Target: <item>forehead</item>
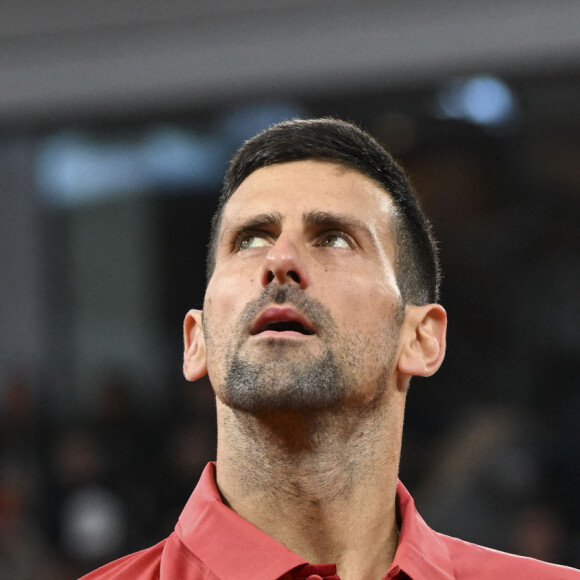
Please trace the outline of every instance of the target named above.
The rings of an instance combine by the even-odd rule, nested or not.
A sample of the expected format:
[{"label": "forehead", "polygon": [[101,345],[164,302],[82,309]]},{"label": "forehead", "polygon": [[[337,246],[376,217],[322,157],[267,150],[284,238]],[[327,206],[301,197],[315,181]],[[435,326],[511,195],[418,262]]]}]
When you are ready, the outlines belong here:
[{"label": "forehead", "polygon": [[243,181],[224,207],[222,230],[233,222],[264,212],[278,212],[284,218],[303,214],[314,209],[324,211],[345,213],[367,221],[378,230],[389,230],[390,222],[395,213],[394,204],[388,192],[372,179],[356,171],[328,162],[308,160],[273,165],[261,168],[253,172]]}]

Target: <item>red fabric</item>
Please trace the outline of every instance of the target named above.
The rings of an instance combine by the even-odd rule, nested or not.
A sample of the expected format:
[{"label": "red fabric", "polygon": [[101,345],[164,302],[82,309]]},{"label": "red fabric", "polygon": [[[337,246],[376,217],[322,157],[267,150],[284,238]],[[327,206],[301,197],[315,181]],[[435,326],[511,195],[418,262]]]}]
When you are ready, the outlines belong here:
[{"label": "red fabric", "polygon": [[[215,464],[209,464],[204,471],[198,484],[183,511],[174,532],[159,544],[111,563],[85,576],[80,580],[339,580],[334,564],[310,564],[253,526],[223,504],[215,483]],[[397,493],[402,522],[398,547],[393,562],[384,579],[441,580],[499,580],[515,578],[530,580],[580,580],[580,571],[506,554],[464,542],[435,532],[429,528],[417,512],[411,496],[400,482]]]}]

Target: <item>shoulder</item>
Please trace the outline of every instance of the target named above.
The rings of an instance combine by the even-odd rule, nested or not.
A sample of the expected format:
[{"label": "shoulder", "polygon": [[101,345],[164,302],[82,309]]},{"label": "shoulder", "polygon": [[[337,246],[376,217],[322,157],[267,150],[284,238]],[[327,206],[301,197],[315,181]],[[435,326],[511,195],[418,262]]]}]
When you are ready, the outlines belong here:
[{"label": "shoulder", "polygon": [[164,547],[167,540],[164,540],[149,548],[128,555],[109,563],[82,577],[80,580],[118,580],[130,578],[136,580],[149,580],[158,579],[160,575],[160,565]]},{"label": "shoulder", "polygon": [[440,539],[446,546],[451,560],[452,560],[457,578],[467,579],[524,578],[528,580],[580,580],[580,570],[548,563],[531,558],[514,555],[484,547],[461,540],[437,533]]}]

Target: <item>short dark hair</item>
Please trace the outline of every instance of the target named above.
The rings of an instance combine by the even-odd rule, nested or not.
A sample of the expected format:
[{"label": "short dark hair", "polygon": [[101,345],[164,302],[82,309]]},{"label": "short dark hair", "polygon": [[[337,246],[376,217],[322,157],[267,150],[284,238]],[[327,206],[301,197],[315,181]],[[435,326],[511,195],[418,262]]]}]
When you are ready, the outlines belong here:
[{"label": "short dark hair", "polygon": [[257,169],[281,163],[305,160],[317,160],[331,162],[348,169],[353,169],[374,180],[390,195],[396,208],[396,215],[393,222],[396,245],[395,275],[404,303],[422,305],[438,301],[441,276],[437,248],[430,224],[423,213],[413,188],[403,170],[386,150],[369,134],[354,124],[333,118],[287,121],[276,124],[263,131],[244,143],[233,157],[225,174],[221,195],[212,223],[207,262],[207,280],[211,278],[215,267],[218,236],[226,203],[244,180]]}]

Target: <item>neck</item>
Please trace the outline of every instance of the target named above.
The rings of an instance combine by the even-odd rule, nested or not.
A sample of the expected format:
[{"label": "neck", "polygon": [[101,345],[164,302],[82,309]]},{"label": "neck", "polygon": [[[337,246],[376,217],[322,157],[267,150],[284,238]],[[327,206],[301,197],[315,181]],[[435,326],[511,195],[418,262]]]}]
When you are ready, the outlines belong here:
[{"label": "neck", "polygon": [[396,520],[396,485],[402,429],[402,400],[400,413],[395,414],[391,403],[389,416],[376,410],[361,418],[360,410],[351,418],[329,414],[279,413],[257,417],[233,410],[218,402],[218,439],[217,484],[227,504],[251,523],[311,563],[336,563],[342,580],[383,578],[394,556],[398,538]]}]

